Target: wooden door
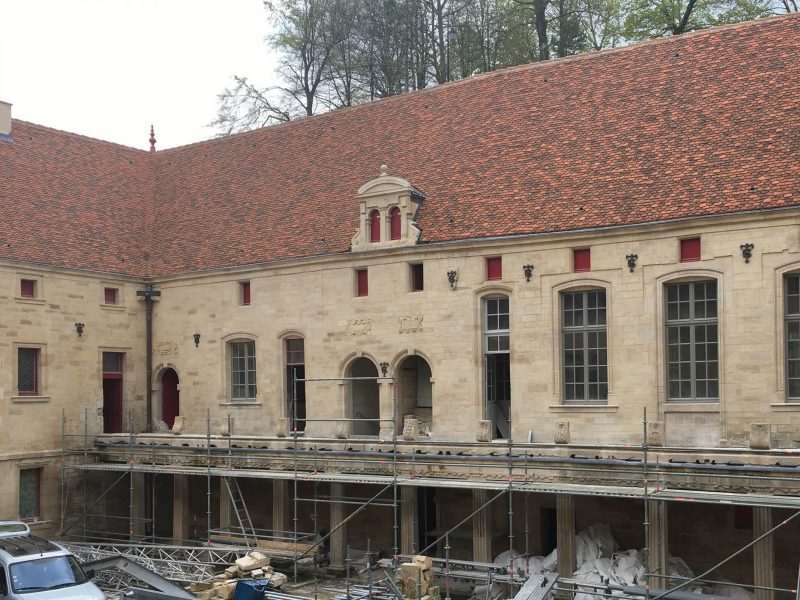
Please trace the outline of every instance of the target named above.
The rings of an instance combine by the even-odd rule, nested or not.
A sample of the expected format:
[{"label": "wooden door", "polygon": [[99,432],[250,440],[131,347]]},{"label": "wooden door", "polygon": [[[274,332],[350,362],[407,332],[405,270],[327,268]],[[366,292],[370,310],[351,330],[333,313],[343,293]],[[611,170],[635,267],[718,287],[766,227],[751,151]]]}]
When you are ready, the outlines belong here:
[{"label": "wooden door", "polygon": [[172,369],[167,369],[162,376],[162,419],[168,427],[172,428],[176,417],[180,414],[179,401],[179,388],[178,390],[179,379],[177,373]]}]

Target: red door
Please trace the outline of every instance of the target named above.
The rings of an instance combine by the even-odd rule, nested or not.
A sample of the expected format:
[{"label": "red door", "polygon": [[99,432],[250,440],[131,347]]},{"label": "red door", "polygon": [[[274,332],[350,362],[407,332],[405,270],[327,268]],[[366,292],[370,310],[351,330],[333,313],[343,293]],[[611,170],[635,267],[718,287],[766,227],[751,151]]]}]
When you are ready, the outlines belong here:
[{"label": "red door", "polygon": [[103,377],[103,411],[104,433],[118,433],[123,432],[122,386],[122,379]]},{"label": "red door", "polygon": [[179,379],[177,373],[172,369],[167,369],[162,376],[162,420],[166,423],[168,427],[172,428],[176,416],[180,415],[179,406],[179,388],[178,390]]}]

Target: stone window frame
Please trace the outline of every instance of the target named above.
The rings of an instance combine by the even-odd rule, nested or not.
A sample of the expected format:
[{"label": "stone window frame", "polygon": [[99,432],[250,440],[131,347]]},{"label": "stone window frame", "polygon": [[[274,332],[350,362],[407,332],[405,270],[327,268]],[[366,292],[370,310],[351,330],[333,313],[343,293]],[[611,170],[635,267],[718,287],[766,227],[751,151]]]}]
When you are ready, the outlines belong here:
[{"label": "stone window frame", "polygon": [[[23,463],[19,463],[17,470],[17,490],[18,516],[19,520],[28,523],[38,523],[44,521],[43,512],[43,500],[46,496],[43,492],[45,476],[45,465],[40,463],[33,463],[29,464]],[[19,507],[20,495],[22,491],[22,471],[35,471],[37,475],[36,484],[36,514],[31,517],[24,517],[19,514]]]},{"label": "stone window frame", "polygon": [[[589,287],[582,289],[573,289],[563,290],[559,293],[560,315],[559,353],[562,363],[561,367],[562,385],[563,392],[562,401],[564,405],[579,404],[597,404],[604,405],[608,403],[608,383],[610,367],[608,357],[609,336],[608,327],[608,296],[605,288],[599,287]],[[588,338],[591,333],[604,333],[605,339],[604,349],[605,355],[605,377],[603,381],[598,380],[597,385],[605,385],[605,397],[597,398],[591,398],[587,396],[592,385],[587,379],[583,381],[584,398],[568,399],[566,377],[567,366],[565,360],[567,350],[566,345],[566,336],[572,334],[582,334],[584,342],[580,350],[584,359],[584,372],[588,371],[591,366],[586,359],[589,352]],[[603,294],[603,310],[605,318],[601,325],[584,322],[580,325],[573,325],[568,328],[565,323],[566,313],[565,301],[568,295],[573,296],[581,295],[584,299],[588,301],[588,294]],[[580,312],[588,317],[589,307],[585,303]]]},{"label": "stone window frame", "polygon": [[[612,343],[612,333],[615,329],[615,317],[612,282],[606,280],[590,277],[573,278],[551,286],[552,336],[554,349],[553,355],[553,390],[554,402],[550,408],[564,408],[599,407],[603,409],[612,405],[614,390],[615,371],[613,367],[617,363],[615,347]],[[606,295],[606,320],[607,396],[605,401],[573,401],[565,402],[562,328],[562,294],[566,292],[577,292],[594,290],[603,289]]]},{"label": "stone window frame", "polygon": [[[287,374],[287,340],[294,339],[302,339],[304,342],[304,355],[305,365],[307,365],[307,347],[306,342],[308,338],[300,329],[288,329],[281,332],[276,338],[275,365],[280,376],[275,378],[277,383],[276,396],[280,403],[278,413],[281,419],[289,419],[289,398]],[[308,408],[308,402],[306,402],[306,418],[309,419]],[[287,434],[291,434],[291,423],[289,423]],[[306,430],[308,427],[308,423],[306,423]]]},{"label": "stone window frame", "polygon": [[776,388],[775,401],[772,405],[773,408],[784,408],[788,410],[800,409],[800,399],[791,400],[788,396],[787,376],[788,377],[786,352],[787,338],[785,311],[785,284],[787,276],[800,275],[800,263],[795,260],[774,269],[774,294],[775,342]]},{"label": "stone window frame", "polygon": [[[117,282],[101,281],[99,287],[100,307],[106,310],[117,311],[124,311],[126,307],[125,302],[124,285]],[[105,300],[105,292],[106,288],[116,289],[116,303],[107,303]]]},{"label": "stone window frame", "polygon": [[[261,400],[263,393],[263,385],[260,380],[262,371],[259,358],[260,354],[257,335],[245,332],[236,332],[222,338],[221,349],[222,380],[224,388],[220,396],[223,400],[222,406],[257,406],[262,404]],[[233,397],[232,365],[231,344],[251,341],[254,345],[256,394],[254,398],[241,399]]]},{"label": "stone window frame", "polygon": [[[12,402],[18,403],[45,402],[50,401],[50,396],[46,394],[48,389],[47,380],[48,361],[47,352],[47,344],[38,343],[16,342],[12,344],[12,361],[13,383],[11,398]],[[38,351],[37,376],[37,390],[35,394],[23,394],[19,392],[18,369],[18,358],[20,349],[33,349]]]},{"label": "stone window frame", "polygon": [[[43,274],[23,271],[17,272],[14,281],[15,288],[13,295],[15,301],[21,303],[38,304],[42,304],[46,303],[45,296],[44,278]],[[23,297],[21,294],[21,288],[22,280],[30,280],[34,281],[35,296],[31,297]]]}]

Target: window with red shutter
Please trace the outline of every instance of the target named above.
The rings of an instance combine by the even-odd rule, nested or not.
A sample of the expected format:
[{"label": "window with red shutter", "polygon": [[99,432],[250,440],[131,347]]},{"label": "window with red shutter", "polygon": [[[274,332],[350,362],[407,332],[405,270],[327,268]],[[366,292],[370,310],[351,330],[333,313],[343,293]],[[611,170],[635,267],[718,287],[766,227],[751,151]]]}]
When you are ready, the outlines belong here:
[{"label": "window with red shutter", "polygon": [[21,279],[20,284],[20,296],[24,298],[36,298],[36,281],[29,279]]},{"label": "window with red shutter", "polygon": [[368,296],[368,273],[367,269],[356,269],[357,289],[357,296]]},{"label": "window with red shutter", "polygon": [[700,238],[692,238],[690,239],[684,239],[680,240],[680,262],[686,262],[699,261],[701,257],[701,242]]},{"label": "window with red shutter", "polygon": [[502,257],[492,257],[486,259],[487,274],[486,277],[487,280],[502,280]]},{"label": "window with red shutter", "polygon": [[390,221],[390,240],[399,240],[401,237],[401,216],[399,208],[394,207],[389,211]]},{"label": "window with red shutter", "polygon": [[575,249],[573,252],[573,272],[586,272],[591,270],[591,258],[590,249]]},{"label": "window with red shutter", "polygon": [[240,288],[240,303],[245,306],[250,305],[251,301],[251,290],[249,281],[239,282]]},{"label": "window with red shutter", "polygon": [[419,291],[423,291],[424,287],[424,275],[423,266],[420,262],[420,264],[414,264],[410,265],[411,267],[412,291],[415,292]]},{"label": "window with red shutter", "polygon": [[373,210],[370,214],[370,242],[373,243],[380,242],[381,237],[380,232],[380,214],[378,210]]},{"label": "window with red shutter", "polygon": [[104,290],[104,294],[105,304],[117,305],[118,301],[118,292],[117,288],[106,287]]}]

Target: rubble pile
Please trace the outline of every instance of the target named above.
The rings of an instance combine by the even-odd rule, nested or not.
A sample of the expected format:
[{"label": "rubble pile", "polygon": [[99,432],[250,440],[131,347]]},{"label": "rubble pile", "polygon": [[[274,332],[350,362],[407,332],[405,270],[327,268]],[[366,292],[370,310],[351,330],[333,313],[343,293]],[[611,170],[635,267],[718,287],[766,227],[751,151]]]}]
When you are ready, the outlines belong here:
[{"label": "rubble pile", "polygon": [[439,587],[433,585],[432,558],[425,556],[418,555],[411,558],[411,562],[401,564],[395,576],[396,582],[405,597],[409,599],[428,600],[440,600]]},{"label": "rubble pile", "polygon": [[216,576],[211,581],[203,583],[193,583],[187,589],[201,600],[229,600],[233,598],[237,583],[241,579],[258,580],[275,588],[281,587],[287,580],[287,575],[274,571],[270,564],[270,558],[258,551],[252,551],[243,557],[236,560],[234,564],[227,567],[223,573]]}]

